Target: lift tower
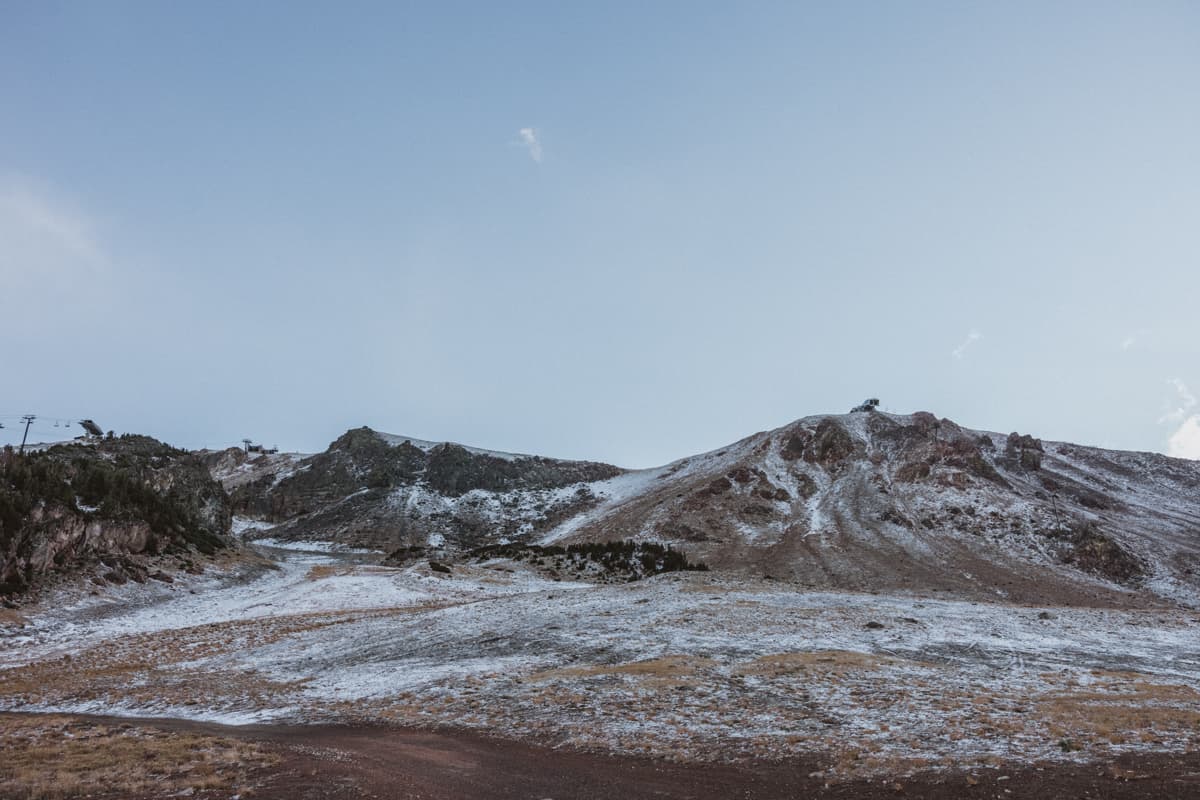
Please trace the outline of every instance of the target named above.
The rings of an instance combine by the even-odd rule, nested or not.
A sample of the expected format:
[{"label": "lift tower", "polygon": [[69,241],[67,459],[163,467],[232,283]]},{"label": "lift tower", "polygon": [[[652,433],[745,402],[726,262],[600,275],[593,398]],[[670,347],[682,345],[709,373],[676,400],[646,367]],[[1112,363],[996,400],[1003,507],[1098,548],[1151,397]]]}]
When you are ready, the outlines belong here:
[{"label": "lift tower", "polygon": [[30,425],[36,419],[36,415],[29,414],[22,416],[22,420],[25,424],[25,428],[19,453],[23,454],[24,447],[26,443],[27,436]]}]

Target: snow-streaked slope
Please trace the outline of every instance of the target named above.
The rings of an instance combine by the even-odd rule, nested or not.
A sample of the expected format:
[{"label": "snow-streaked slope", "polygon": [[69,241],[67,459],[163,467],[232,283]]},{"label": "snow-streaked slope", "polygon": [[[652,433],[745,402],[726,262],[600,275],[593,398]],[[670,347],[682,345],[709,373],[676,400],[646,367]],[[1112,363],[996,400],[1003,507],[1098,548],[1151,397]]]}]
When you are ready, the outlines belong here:
[{"label": "snow-streaked slope", "polygon": [[[346,545],[384,550],[437,543],[451,553],[489,544],[513,542],[552,544],[629,538],[662,541],[715,568],[788,581],[802,587],[831,590],[889,590],[1000,601],[1115,605],[1175,602],[1200,606],[1200,464],[1153,454],[1119,452],[968,429],[926,413],[817,415],[655,469],[628,471],[602,465],[500,453],[367,431],[351,431],[324,454],[304,459],[278,458],[262,466],[250,505],[271,512],[274,539],[331,539]],[[337,472],[331,489],[320,481]]]},{"label": "snow-streaked slope", "polygon": [[[779,429],[754,435],[725,448],[592,486],[600,504],[546,532],[543,543],[633,538],[664,541],[718,567],[747,570],[815,588],[944,593],[996,600],[1112,605],[1158,599],[1200,605],[1200,463],[1144,453],[1123,453],[1056,442],[1036,443],[1025,466],[1005,435],[966,429],[928,415],[857,414],[809,417]],[[1075,529],[1091,524],[1095,536],[1083,543],[1072,541]],[[1118,559],[1092,553],[1113,544]],[[1121,570],[1135,563],[1141,574],[1132,577]]]},{"label": "snow-streaked slope", "polygon": [[322,453],[300,458],[276,456],[248,457],[235,450],[209,456],[213,469],[227,481],[237,511],[273,524],[269,536],[278,540],[312,541],[329,538],[351,546],[392,551],[438,541],[459,550],[527,538],[595,503],[586,485],[623,473],[611,465],[496,452],[449,443],[436,443],[359,428],[347,432]]}]

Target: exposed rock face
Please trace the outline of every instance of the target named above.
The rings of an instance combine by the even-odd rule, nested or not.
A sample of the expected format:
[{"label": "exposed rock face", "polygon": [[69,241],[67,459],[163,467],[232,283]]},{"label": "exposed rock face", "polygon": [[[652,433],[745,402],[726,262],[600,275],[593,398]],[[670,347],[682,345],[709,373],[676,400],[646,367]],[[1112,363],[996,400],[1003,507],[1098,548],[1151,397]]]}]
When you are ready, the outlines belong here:
[{"label": "exposed rock face", "polygon": [[[248,457],[235,450],[207,454],[205,458],[229,487],[236,512],[277,523],[270,536],[291,539],[331,539],[352,545],[388,550],[427,544],[432,539],[462,549],[524,539],[597,502],[587,485],[623,473],[611,465],[485,452],[450,443],[429,443],[378,433],[366,427],[352,430],[335,440],[325,452],[310,457],[274,456]],[[243,477],[258,470],[261,474],[247,481]]]},{"label": "exposed rock face", "polygon": [[233,544],[229,535],[231,510],[227,494],[197,457],[144,436],[126,436],[90,444],[62,445],[20,456],[8,452],[0,456],[0,595],[15,595],[37,587],[50,573],[70,573],[89,566],[106,565],[103,569],[116,582],[144,578],[153,571],[131,556],[176,555],[184,566],[196,555],[210,555]]}]

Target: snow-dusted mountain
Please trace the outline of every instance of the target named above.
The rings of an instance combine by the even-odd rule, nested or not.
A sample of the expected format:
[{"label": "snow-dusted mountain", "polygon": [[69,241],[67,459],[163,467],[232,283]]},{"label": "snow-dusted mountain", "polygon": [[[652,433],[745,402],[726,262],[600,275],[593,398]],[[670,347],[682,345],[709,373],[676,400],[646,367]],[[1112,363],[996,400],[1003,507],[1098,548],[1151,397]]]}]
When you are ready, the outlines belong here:
[{"label": "snow-dusted mountain", "polygon": [[815,588],[913,592],[1021,602],[1106,605],[1149,599],[1200,605],[1200,463],[1146,453],[1128,453],[972,430],[924,412],[902,415],[864,412],[810,417],[772,431],[752,435],[728,447],[649,470],[630,471],[603,464],[492,452],[383,434],[364,428],[348,432],[320,455],[250,457],[233,450],[206,456],[215,474],[230,490],[236,511],[273,523],[272,538],[328,540],[386,550],[431,545],[452,553],[497,542],[564,543],[630,538],[668,543],[715,568],[745,572]]},{"label": "snow-dusted mountain", "polygon": [[556,542],[642,536],[670,543],[716,567],[739,568],[812,587],[878,591],[913,591],[1035,603],[1110,604],[1135,593],[1200,604],[1200,463],[1153,454],[1120,452],[966,429],[925,412],[904,416],[871,412],[806,418],[773,431],[755,434],[725,448],[645,472],[628,474],[591,489],[603,502],[557,527],[548,537]]},{"label": "snow-dusted mountain", "polygon": [[615,466],[482,450],[451,443],[434,443],[362,429],[347,432],[322,453],[310,456],[277,454],[254,457],[235,449],[205,455],[211,469],[230,491],[236,512],[274,523],[269,535],[278,539],[335,541],[357,547],[391,550],[401,547],[433,545],[459,551],[502,542],[531,540],[598,502],[589,487],[624,472]]}]

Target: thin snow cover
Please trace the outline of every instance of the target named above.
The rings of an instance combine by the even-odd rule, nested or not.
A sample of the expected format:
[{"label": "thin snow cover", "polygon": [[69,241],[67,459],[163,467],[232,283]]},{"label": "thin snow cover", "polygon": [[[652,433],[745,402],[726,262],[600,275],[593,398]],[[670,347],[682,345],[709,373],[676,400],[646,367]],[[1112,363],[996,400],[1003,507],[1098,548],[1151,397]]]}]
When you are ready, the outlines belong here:
[{"label": "thin snow cover", "polygon": [[[284,479],[308,468],[309,465],[300,464],[312,454],[294,452],[269,454],[265,453],[247,454],[236,448],[232,448],[220,455],[210,466],[211,475],[228,489],[248,484],[268,476],[272,478],[274,486]],[[201,450],[201,454],[210,455],[214,452]]]},{"label": "thin snow cover", "polygon": [[52,652],[68,652],[122,636],[179,629],[197,625],[277,616],[354,609],[406,606],[429,601],[434,597],[390,570],[346,562],[352,555],[338,550],[320,551],[290,551],[274,565],[241,565],[227,570],[211,569],[202,576],[182,576],[171,584],[152,582],[105,588],[93,594],[58,592],[28,616],[28,624],[14,632],[0,629],[0,666],[25,662]]},{"label": "thin snow cover", "polygon": [[255,537],[255,532],[271,530],[277,525],[268,521],[235,515],[232,521],[231,530],[234,536],[243,540],[250,538],[254,546],[261,548],[270,548],[276,550],[290,550],[311,553],[371,554],[381,552],[375,550],[350,547],[337,542],[320,540],[308,541],[299,541],[283,540],[271,537]]},{"label": "thin snow cover", "polygon": [[[664,467],[626,472],[609,479],[585,484],[602,502],[593,508],[573,516],[544,535],[539,541],[543,544],[550,544],[564,539],[587,523],[600,518],[625,501],[642,495],[658,480],[669,473],[671,465]],[[576,485],[559,491],[569,490],[574,491],[578,489]]]},{"label": "thin snow cover", "polygon": [[593,494],[601,499],[601,503],[582,513],[573,516],[551,530],[539,539],[541,544],[550,544],[563,540],[584,526],[602,518],[621,506],[642,496],[652,489],[656,483],[669,477],[674,478],[722,470],[746,455],[759,440],[753,435],[724,448],[677,460],[661,467],[630,471],[606,480],[593,482],[586,484]]},{"label": "thin snow cover", "polygon": [[91,505],[84,503],[77,495],[75,498],[75,504],[79,511],[86,513],[95,513],[99,511],[100,507],[96,505]]},{"label": "thin snow cover", "polygon": [[[276,550],[277,568],[239,576],[213,574],[139,595],[115,591],[102,609],[89,602],[30,611],[28,628],[0,640],[0,709],[167,715],[230,721],[366,719],[406,724],[453,724],[511,736],[546,735],[572,745],[685,759],[743,757],[788,758],[801,753],[869,753],[830,773],[869,771],[883,759],[928,759],[930,764],[967,765],[993,758],[1082,758],[1059,747],[1063,729],[1088,744],[1088,753],[1189,747],[1200,719],[1200,621],[1192,612],[1163,608],[1135,611],[1031,607],[838,592],[806,593],[784,584],[703,573],[670,574],[629,584],[599,585],[550,581],[527,564],[500,559],[451,566],[451,574],[434,572],[424,563],[394,570],[366,563],[360,555]],[[1097,708],[1135,708],[1129,720],[1150,720],[1153,735],[1099,727],[1091,721]]]},{"label": "thin snow cover", "polygon": [[274,527],[274,523],[263,520],[258,520],[247,517],[235,515],[232,519],[231,530],[232,534],[239,539],[245,538],[247,532],[264,530]]},{"label": "thin snow cover", "polygon": [[379,554],[383,551],[362,548],[353,548],[337,542],[325,541],[290,541],[266,537],[253,540],[254,546],[308,553],[334,553],[357,554]]},{"label": "thin snow cover", "polygon": [[[491,528],[491,535],[498,538],[503,533],[518,536],[530,533],[547,514],[576,504],[582,496],[598,485],[594,483],[577,483],[561,487],[541,489],[521,489],[503,492],[474,489],[458,496],[446,495],[421,484],[398,486],[391,490],[388,502],[393,509],[426,518],[472,516]],[[442,532],[433,532],[432,537],[444,537]],[[442,547],[430,542],[430,546]]]}]

